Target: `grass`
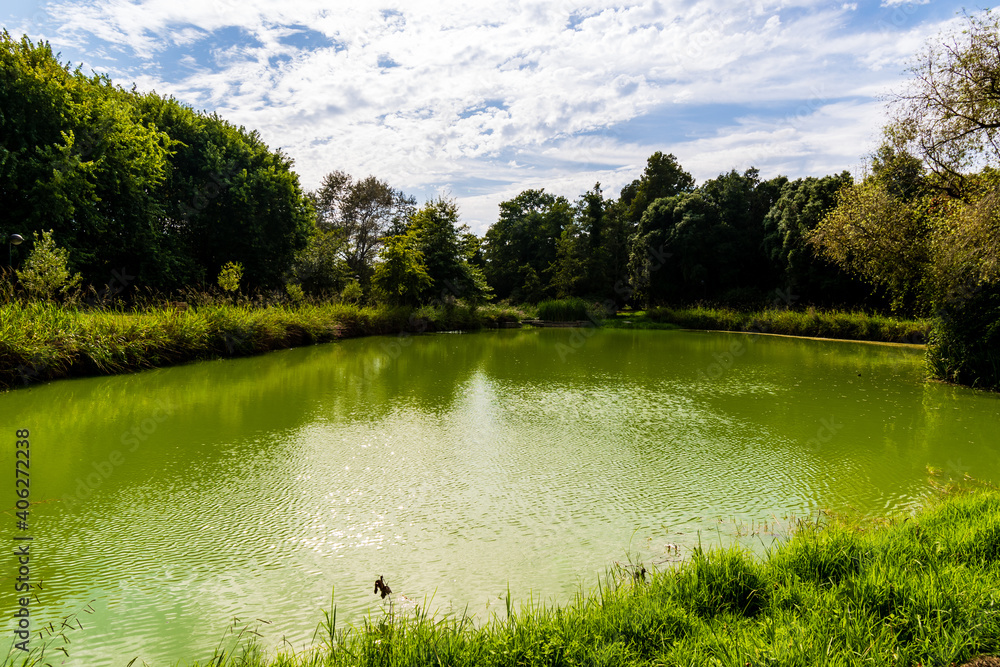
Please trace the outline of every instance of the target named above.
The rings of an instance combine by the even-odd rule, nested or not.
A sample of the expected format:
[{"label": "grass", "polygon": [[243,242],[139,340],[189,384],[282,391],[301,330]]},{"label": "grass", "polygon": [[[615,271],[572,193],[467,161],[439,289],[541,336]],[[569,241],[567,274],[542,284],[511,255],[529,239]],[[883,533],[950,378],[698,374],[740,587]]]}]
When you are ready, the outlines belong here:
[{"label": "grass", "polygon": [[[865,520],[839,518],[802,524],[792,537],[760,558],[737,548],[695,551],[692,557],[677,567],[637,577],[635,568],[616,568],[597,588],[564,607],[529,605],[515,608],[508,602],[506,614],[476,628],[465,618],[436,619],[424,613],[388,614],[354,628],[338,630],[330,613],[323,622],[327,646],[313,653],[267,659],[259,654],[245,664],[290,667],[329,665],[769,665],[953,665],[981,654],[1000,654],[1000,494],[991,489],[956,493],[927,507],[919,515]],[[239,665],[242,655],[235,652],[217,664]]]},{"label": "grass", "polygon": [[[220,356],[240,356],[357,336],[451,330],[473,330],[528,318],[526,311],[506,305],[487,305],[476,308],[461,303],[418,308],[362,307],[345,304],[311,304],[272,306],[207,303],[181,311],[152,304],[139,309],[86,309],[43,303],[12,302],[0,305],[0,389],[72,376],[117,374]],[[923,344],[930,327],[930,322],[902,320],[862,313],[768,310],[745,313],[715,308],[658,309],[608,317],[584,299],[543,301],[537,307],[537,318],[552,321],[588,320],[610,328],[714,329]]]},{"label": "grass", "polygon": [[542,301],[537,306],[537,315],[538,319],[547,321],[564,322],[580,321],[588,319],[591,307],[588,302],[580,298],[561,299]]},{"label": "grass", "polygon": [[655,308],[645,312],[645,316],[649,321],[673,324],[683,328],[712,330],[741,331],[827,338],[914,344],[926,344],[932,325],[931,320],[904,320],[866,312],[820,311],[811,308],[805,311],[770,309],[744,312],[727,309],[702,307],[685,308]]},{"label": "grass", "polygon": [[79,375],[108,375],[220,356],[244,356],[277,349],[331,341],[354,336],[494,327],[505,321],[522,319],[525,313],[509,307],[495,306],[476,308],[460,304],[420,308],[360,307],[342,304],[257,307],[246,305],[209,304],[179,311],[172,308],[150,307],[140,310],[88,310],[43,303],[14,303],[0,304],[0,388]]},{"label": "grass", "polygon": [[[979,655],[1000,654],[1000,491],[979,485],[932,498],[919,513],[872,519],[822,515],[820,520],[801,522],[791,536],[759,557],[737,547],[696,551],[682,563],[647,572],[639,564],[616,567],[593,589],[564,606],[512,605],[508,591],[506,610],[480,626],[463,616],[435,617],[421,607],[414,612],[389,612],[350,628],[337,628],[336,607],[325,613],[317,632],[317,649],[268,657],[254,638],[259,625],[232,629],[205,667],[431,666],[586,665],[770,666],[863,665],[945,666],[960,664]],[[45,663],[36,657],[3,663],[20,667]]]}]

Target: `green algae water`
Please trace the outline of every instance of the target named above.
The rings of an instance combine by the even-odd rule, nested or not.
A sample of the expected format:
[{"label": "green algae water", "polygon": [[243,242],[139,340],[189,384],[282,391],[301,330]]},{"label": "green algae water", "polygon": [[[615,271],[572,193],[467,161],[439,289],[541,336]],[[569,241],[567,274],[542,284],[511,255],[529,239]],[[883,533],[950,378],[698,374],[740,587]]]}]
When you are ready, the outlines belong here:
[{"label": "green algae water", "polygon": [[[508,586],[514,602],[565,602],[626,556],[662,563],[698,544],[721,544],[740,537],[762,546],[792,518],[827,509],[879,513],[916,506],[936,482],[967,475],[1000,483],[1000,397],[924,381],[923,351],[906,347],[698,332],[549,329],[360,339],[244,359],[207,362],[120,377],[63,381],[0,394],[6,557],[0,560],[3,620],[0,648],[15,642],[18,568],[12,538],[30,536],[31,620],[33,649],[48,641],[47,660],[65,665],[165,665],[207,658],[249,624],[271,650],[304,650],[334,595],[339,626],[381,613],[386,602],[373,593],[375,579],[384,575],[395,604],[477,617],[504,616]],[[16,430],[30,430],[30,512],[26,528],[17,528],[14,474]],[[37,638],[49,622],[65,636]]]}]

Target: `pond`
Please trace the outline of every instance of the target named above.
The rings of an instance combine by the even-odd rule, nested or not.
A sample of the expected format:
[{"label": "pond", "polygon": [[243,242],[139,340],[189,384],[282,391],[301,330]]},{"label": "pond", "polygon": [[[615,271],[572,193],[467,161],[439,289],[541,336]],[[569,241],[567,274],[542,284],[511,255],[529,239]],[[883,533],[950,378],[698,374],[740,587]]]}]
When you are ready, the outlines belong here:
[{"label": "pond", "polygon": [[[967,474],[1000,482],[1000,400],[997,396],[924,381],[923,350],[897,346],[702,332],[544,329],[350,340],[245,359],[206,362],[119,377],[62,381],[0,394],[3,460],[12,501],[15,429],[30,429],[31,513],[27,529],[17,530],[11,501],[5,534],[31,536],[31,579],[42,584],[30,604],[33,629],[69,617],[65,637],[48,640],[63,665],[124,665],[135,656],[153,666],[207,658],[232,627],[257,626],[267,646],[303,649],[334,598],[340,624],[383,613],[372,583],[382,574],[394,592],[444,614],[504,615],[507,590],[515,602],[564,602],[630,555],[650,562],[688,553],[695,544],[725,544],[741,534],[759,548],[787,528],[791,517],[814,516],[819,509],[881,513],[915,507],[937,482]],[[5,626],[0,648],[12,643],[17,564],[11,555],[0,562]]]}]

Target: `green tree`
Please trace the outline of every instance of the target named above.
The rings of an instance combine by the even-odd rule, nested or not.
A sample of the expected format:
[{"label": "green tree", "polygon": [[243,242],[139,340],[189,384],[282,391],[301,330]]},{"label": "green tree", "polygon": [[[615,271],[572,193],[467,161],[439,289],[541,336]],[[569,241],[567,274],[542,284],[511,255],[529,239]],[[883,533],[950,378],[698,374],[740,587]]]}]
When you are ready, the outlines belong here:
[{"label": "green tree", "polygon": [[343,290],[352,277],[347,263],[343,256],[346,243],[342,230],[315,228],[305,248],[296,253],[289,275],[289,281],[300,286],[305,293],[314,296],[329,295]]},{"label": "green tree", "polygon": [[566,298],[580,295],[579,287],[584,284],[585,278],[586,263],[585,246],[586,240],[581,234],[575,223],[571,223],[564,228],[556,245],[556,259],[550,266],[548,272],[551,276],[549,287],[559,299]]},{"label": "green tree", "polygon": [[217,280],[219,287],[225,291],[230,292],[235,292],[239,290],[240,283],[243,277],[244,268],[240,262],[227,262],[220,270]]},{"label": "green tree", "polygon": [[639,294],[641,300],[648,304],[689,302],[719,294],[720,288],[732,283],[733,267],[726,264],[727,254],[718,250],[728,243],[733,235],[732,229],[723,223],[720,210],[715,202],[697,191],[658,199],[643,214],[631,246],[630,270],[633,284]]},{"label": "green tree", "polygon": [[929,241],[930,221],[919,201],[908,201],[893,194],[886,179],[873,175],[854,185],[839,190],[836,205],[807,237],[816,246],[824,257],[870,284],[883,286],[889,292],[894,310],[908,313],[926,310],[927,286],[926,281],[929,259]]},{"label": "green tree", "polygon": [[641,178],[624,187],[621,192],[620,200],[625,208],[625,215],[631,222],[638,222],[648,206],[658,199],[693,191],[695,186],[695,179],[683,169],[673,154],[664,155],[661,151],[657,151],[647,159],[647,165]]},{"label": "green tree", "polygon": [[129,281],[164,290],[213,279],[227,260],[240,261],[246,268],[246,280],[251,287],[279,284],[296,250],[305,245],[313,215],[287,157],[266,147],[257,133],[233,126],[216,116],[197,113],[174,100],[114,87],[106,77],[88,75],[60,64],[47,44],[34,44],[25,38],[16,42],[5,32],[0,39],[0,203],[10,219],[17,219],[21,231],[51,228],[69,252],[70,266],[81,271],[87,281],[101,286],[116,274],[130,276]]},{"label": "green tree", "polygon": [[35,231],[33,249],[16,273],[21,284],[32,299],[51,301],[67,296],[81,284],[82,279],[80,273],[72,274],[68,267],[69,251],[58,246],[53,239],[52,230],[42,231],[41,238]]},{"label": "green tree", "polygon": [[311,203],[302,190],[289,158],[279,150],[271,151],[256,131],[234,126],[218,116],[197,113],[173,100],[146,93],[136,98],[141,120],[163,130],[177,143],[171,155],[167,178],[162,189],[165,214],[158,222],[158,229],[176,253],[168,282],[173,284],[211,279],[227,261],[238,261],[244,265],[246,285],[251,288],[281,286],[297,252],[306,246],[313,227],[315,214]]},{"label": "green tree", "polygon": [[419,250],[416,234],[410,232],[403,235],[391,236],[385,239],[380,256],[380,262],[376,264],[372,281],[375,288],[383,299],[391,305],[405,305],[414,306],[419,305],[434,283],[425,267],[423,253]]},{"label": "green tree", "polygon": [[458,210],[454,201],[439,199],[428,203],[411,217],[407,231],[414,234],[418,248],[422,253],[426,270],[432,281],[431,289],[438,298],[462,298],[475,303],[489,295],[489,289],[479,267],[471,263],[470,246],[467,226],[459,222]]},{"label": "green tree", "polygon": [[755,289],[759,294],[775,285],[776,278],[770,270],[770,264],[763,250],[764,230],[764,218],[778,199],[782,186],[788,181],[783,175],[767,181],[761,181],[758,169],[751,167],[741,174],[734,170],[705,182],[697,190],[716,204],[722,221],[730,230],[717,250],[722,256],[722,264],[728,268],[731,281],[718,287],[721,296],[727,293],[743,293]]},{"label": "green tree", "polygon": [[498,297],[512,299],[516,301],[533,300],[543,297],[541,277],[557,258],[556,246],[564,228],[572,222],[574,216],[572,206],[564,197],[552,195],[542,190],[526,190],[513,199],[501,202],[499,220],[492,225],[485,235],[483,249],[486,278]]},{"label": "green tree", "polygon": [[317,225],[322,229],[336,229],[341,231],[346,242],[343,248],[344,257],[352,272],[366,282],[372,274],[374,261],[386,236],[404,234],[409,219],[416,210],[416,200],[393,188],[386,182],[372,176],[359,180],[342,171],[334,171],[325,176],[319,189],[311,194],[317,217]]},{"label": "green tree", "polygon": [[869,292],[868,288],[829,260],[817,255],[816,250],[807,240],[823,218],[836,204],[838,191],[854,184],[849,172],[845,171],[838,175],[819,178],[810,177],[789,182],[782,187],[780,196],[763,220],[764,235],[762,246],[771,267],[770,272],[776,279],[774,286],[784,289],[800,298],[803,303],[843,306],[861,306]]}]

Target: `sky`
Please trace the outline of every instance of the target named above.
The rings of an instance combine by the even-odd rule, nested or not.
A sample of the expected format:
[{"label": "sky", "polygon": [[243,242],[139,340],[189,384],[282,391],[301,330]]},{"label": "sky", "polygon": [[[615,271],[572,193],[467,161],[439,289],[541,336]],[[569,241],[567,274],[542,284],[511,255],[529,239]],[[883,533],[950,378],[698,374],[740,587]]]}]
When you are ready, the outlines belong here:
[{"label": "sky", "polygon": [[908,66],[933,37],[956,26],[965,5],[949,1],[828,2],[819,0],[665,0],[631,3],[578,0],[98,0],[2,0],[0,24],[14,36],[49,42],[64,62],[106,75],[122,87],[156,91],[259,132],[268,145],[291,157],[304,189],[315,190],[326,173],[339,169],[359,178],[374,175],[422,202],[440,196],[456,199],[463,221],[480,235],[498,218],[498,204],[527,189],[540,189],[575,200],[598,182],[609,198],[639,175],[653,152],[673,153],[699,183],[734,169],[758,168],[763,178],[819,176],[859,169],[880,140],[888,96],[905,86]]}]

